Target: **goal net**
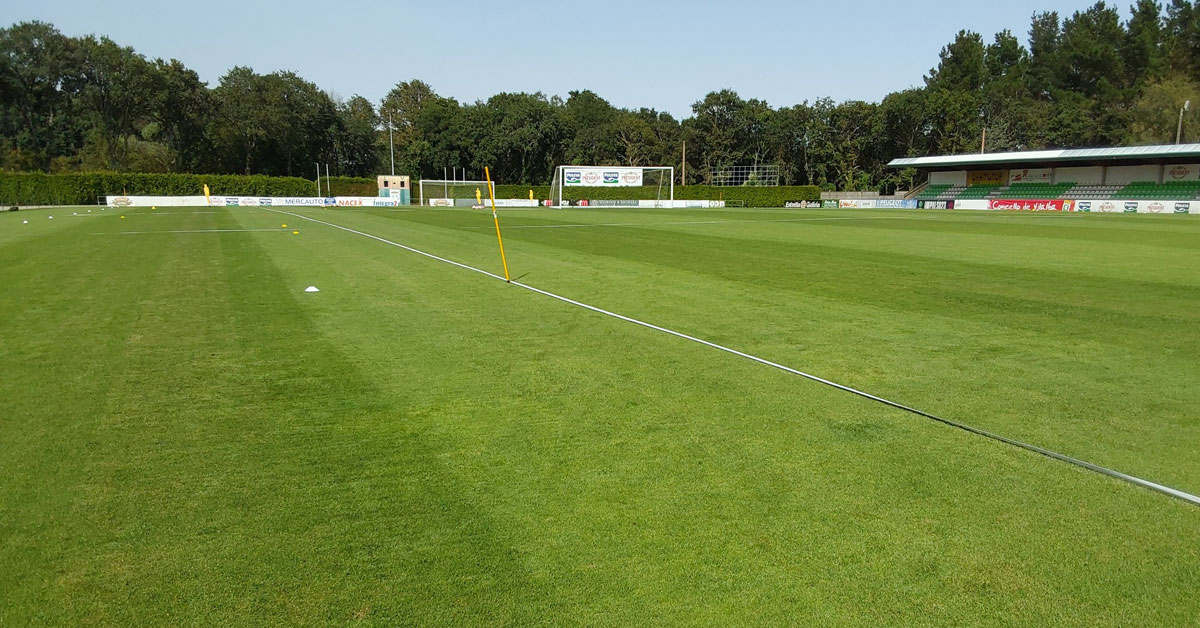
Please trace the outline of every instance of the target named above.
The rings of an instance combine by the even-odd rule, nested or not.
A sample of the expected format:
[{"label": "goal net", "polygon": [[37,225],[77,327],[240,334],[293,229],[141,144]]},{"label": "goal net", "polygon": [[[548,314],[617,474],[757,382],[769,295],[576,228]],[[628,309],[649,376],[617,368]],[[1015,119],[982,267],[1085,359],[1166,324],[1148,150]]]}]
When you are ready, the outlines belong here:
[{"label": "goal net", "polygon": [[[419,185],[419,204],[426,206],[454,207],[455,206],[470,207],[480,204],[487,204],[489,197],[489,183],[485,181],[441,180],[420,180]],[[494,184],[490,191],[494,192]]]},{"label": "goal net", "polygon": [[550,190],[550,202],[553,207],[580,206],[605,207],[674,207],[674,167],[558,166],[555,171]]}]

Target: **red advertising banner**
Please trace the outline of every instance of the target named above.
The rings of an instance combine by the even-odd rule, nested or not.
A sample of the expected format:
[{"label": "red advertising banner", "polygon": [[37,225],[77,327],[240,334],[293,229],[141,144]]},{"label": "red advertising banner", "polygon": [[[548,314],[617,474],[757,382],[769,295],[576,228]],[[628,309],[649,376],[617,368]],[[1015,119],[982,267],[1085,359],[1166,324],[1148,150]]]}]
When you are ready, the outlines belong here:
[{"label": "red advertising banner", "polygon": [[996,210],[1041,211],[1074,211],[1074,201],[1070,200],[1036,200],[1014,199],[995,199],[989,201],[989,209]]}]

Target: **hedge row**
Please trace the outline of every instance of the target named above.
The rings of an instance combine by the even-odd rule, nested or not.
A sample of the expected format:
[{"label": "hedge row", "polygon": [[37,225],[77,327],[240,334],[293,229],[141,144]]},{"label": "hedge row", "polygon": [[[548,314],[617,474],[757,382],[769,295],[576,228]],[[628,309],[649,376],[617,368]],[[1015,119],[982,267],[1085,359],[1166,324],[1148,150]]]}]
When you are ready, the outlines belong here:
[{"label": "hedge row", "polygon": [[[257,196],[314,196],[317,192],[314,181],[293,177],[272,177],[261,175],[130,174],[105,172],[72,174],[13,173],[0,172],[0,205],[85,205],[97,203],[98,198],[112,194],[163,196],[199,195],[206,183],[213,194]],[[746,187],[675,186],[675,198],[685,200],[716,200],[739,201],[750,207],[781,207],[788,201],[820,199],[820,189],[814,186]],[[330,180],[330,192],[336,196],[375,196],[378,191],[374,179],[335,177]],[[653,199],[659,196],[657,187],[623,187],[603,190],[604,198],[623,200]],[[530,188],[539,199],[549,199],[549,186],[496,185],[499,198],[527,198]],[[567,188],[565,196],[568,200],[589,199],[597,190],[590,188]]]},{"label": "hedge row", "polygon": [[[297,177],[271,177],[263,175],[134,174],[104,172],[71,174],[17,173],[0,173],[0,203],[6,207],[13,205],[85,205],[96,204],[101,196],[116,194],[163,196],[199,195],[203,193],[203,186],[207,183],[212,194],[259,196],[314,196],[317,192],[315,182]],[[333,195],[358,196],[375,196],[378,191],[374,179],[341,177],[333,177],[330,181],[330,189]]]},{"label": "hedge row", "polygon": [[[787,201],[811,201],[820,199],[820,189],[814,186],[744,187],[725,187],[693,185],[675,187],[675,198],[682,200],[714,200],[741,201],[748,207],[783,207]],[[602,190],[605,199],[628,200],[656,199],[659,195],[658,187],[621,187]],[[546,199],[550,197],[549,186],[496,185],[496,193],[498,198],[528,198],[530,188],[537,198]],[[564,190],[564,200],[591,199],[598,190],[579,187]]]}]

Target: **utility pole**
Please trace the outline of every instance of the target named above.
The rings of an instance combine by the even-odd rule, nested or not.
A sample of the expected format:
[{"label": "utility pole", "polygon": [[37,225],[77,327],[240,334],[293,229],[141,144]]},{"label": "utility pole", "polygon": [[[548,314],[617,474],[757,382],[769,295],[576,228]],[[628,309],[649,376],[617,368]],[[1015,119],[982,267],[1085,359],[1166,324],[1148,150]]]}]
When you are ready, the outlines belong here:
[{"label": "utility pole", "polygon": [[1182,136],[1182,129],[1184,113],[1190,110],[1190,100],[1186,100],[1184,106],[1180,109],[1179,120],[1177,130],[1176,145],[1180,144]]},{"label": "utility pole", "polygon": [[329,165],[327,162],[325,165],[326,189],[327,196],[332,197],[331,190],[329,170]]},{"label": "utility pole", "polygon": [[319,161],[316,165],[316,176],[315,180],[317,188],[317,197],[321,197],[321,186],[320,181],[321,177],[320,172],[320,166]]},{"label": "utility pole", "polygon": [[985,125],[982,130],[981,150],[980,153],[983,154],[986,152],[986,137],[987,129]]},{"label": "utility pole", "polygon": [[393,127],[391,110],[388,114],[389,134],[389,142],[391,162],[391,175],[395,177],[394,152]]}]

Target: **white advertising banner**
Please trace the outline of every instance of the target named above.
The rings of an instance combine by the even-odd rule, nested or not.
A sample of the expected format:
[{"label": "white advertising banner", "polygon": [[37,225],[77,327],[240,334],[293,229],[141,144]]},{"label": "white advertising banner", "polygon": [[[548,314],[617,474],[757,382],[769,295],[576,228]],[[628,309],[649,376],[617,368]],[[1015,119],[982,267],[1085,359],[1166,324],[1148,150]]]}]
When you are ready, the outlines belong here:
[{"label": "white advertising banner", "polygon": [[275,197],[214,195],[207,198],[203,196],[139,196],[122,195],[106,197],[106,205],[116,207],[185,206],[271,207],[395,207],[400,205],[399,199],[379,197]]},{"label": "white advertising banner", "polygon": [[396,207],[401,204],[398,199],[385,197],[258,197],[236,196],[211,196],[211,206],[262,207]]},{"label": "white advertising banner", "polygon": [[1076,211],[1095,213],[1130,213],[1153,214],[1200,214],[1200,201],[1194,200],[1180,200],[1176,201],[1162,200],[1102,200],[1076,201]]},{"label": "white advertising banner", "polygon": [[963,199],[961,200],[956,200],[954,205],[955,209],[970,210],[986,210],[990,209],[988,200],[984,199]]},{"label": "white advertising banner", "polygon": [[322,207],[334,203],[335,199],[318,197],[268,197],[234,196],[212,195],[209,200],[209,206],[246,207],[306,206],[315,207]]},{"label": "white advertising banner", "polygon": [[[536,200],[526,199],[494,199],[495,208],[517,208],[538,207],[540,203]],[[492,205],[492,200],[485,199],[482,204],[476,204],[472,202],[471,207],[475,209],[490,209]]]},{"label": "white advertising banner", "polygon": [[396,207],[400,204],[398,199],[387,197],[379,197],[337,197],[328,200],[333,200],[332,206],[343,207]]},{"label": "white advertising banner", "polygon": [[1045,168],[1047,169],[1032,169],[1010,170],[1009,183],[1051,183],[1053,176],[1053,169]]},{"label": "white advertising banner", "polygon": [[636,206],[640,208],[725,208],[725,201],[709,200],[640,200],[636,202]]},{"label": "white advertising banner", "polygon": [[608,168],[594,167],[592,168],[567,168],[563,170],[563,185],[569,187],[641,187],[644,181],[642,168],[624,168],[614,167]]},{"label": "white advertising banner", "polygon": [[140,207],[163,206],[189,207],[204,206],[208,204],[203,195],[196,196],[139,196],[117,195],[115,196],[106,196],[106,205],[110,207]]}]

